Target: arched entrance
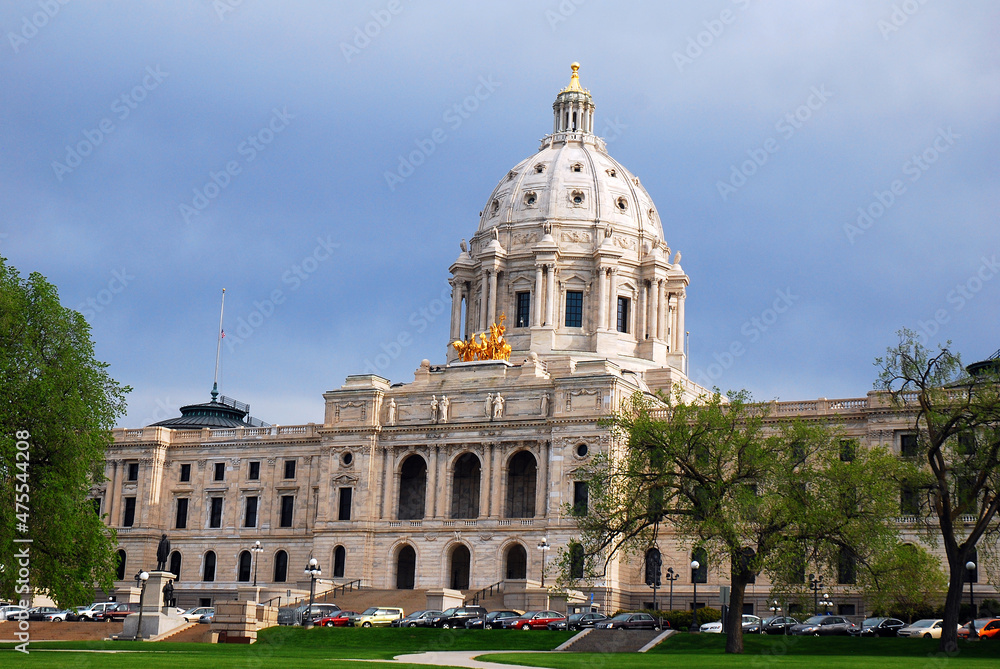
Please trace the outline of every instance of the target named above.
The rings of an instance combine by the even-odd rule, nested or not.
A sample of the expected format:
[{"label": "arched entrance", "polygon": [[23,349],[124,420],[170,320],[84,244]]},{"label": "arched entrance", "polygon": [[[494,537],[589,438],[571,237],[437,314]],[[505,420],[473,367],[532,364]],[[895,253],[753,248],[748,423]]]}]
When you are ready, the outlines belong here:
[{"label": "arched entrance", "polygon": [[505,553],[505,578],[509,580],[522,580],[527,578],[527,553],[525,548],[520,544],[514,544],[507,549]]},{"label": "arched entrance", "polygon": [[400,470],[400,483],[398,503],[398,520],[414,520],[424,518],[425,512],[426,485],[427,477],[427,466],[425,460],[418,455],[411,455],[403,463]]},{"label": "arched entrance", "polygon": [[465,453],[456,461],[454,470],[453,483],[451,518],[475,518],[479,516],[480,503],[481,465],[478,457],[471,453]]},{"label": "arched entrance", "polygon": [[512,457],[508,465],[506,517],[511,518],[535,518],[535,505],[537,466],[536,460],[530,452],[522,451]]},{"label": "arched entrance", "polygon": [[410,545],[405,545],[399,551],[397,555],[396,566],[396,589],[413,589],[415,581],[415,568],[416,558],[414,549]]},{"label": "arched entrance", "polygon": [[457,590],[468,590],[470,586],[470,571],[471,555],[469,550],[466,546],[459,544],[452,550],[450,562],[450,588]]}]

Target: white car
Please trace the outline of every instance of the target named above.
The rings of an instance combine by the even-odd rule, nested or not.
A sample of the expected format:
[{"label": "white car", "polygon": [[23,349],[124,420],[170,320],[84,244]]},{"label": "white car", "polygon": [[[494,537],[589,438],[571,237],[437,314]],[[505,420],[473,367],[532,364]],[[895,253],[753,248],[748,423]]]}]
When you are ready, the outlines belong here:
[{"label": "white car", "polygon": [[24,611],[27,611],[27,607],[24,607],[16,605],[7,605],[9,606],[0,607],[0,621],[10,620],[10,617]]},{"label": "white car", "polygon": [[180,616],[189,622],[199,622],[200,618],[205,615],[214,615],[214,607],[195,607],[181,613]]},{"label": "white car", "polygon": [[943,627],[943,619],[922,619],[897,630],[897,637],[926,638],[940,639]]},{"label": "white car", "polygon": [[[759,633],[760,629],[761,619],[757,616],[749,614],[742,614],[742,626],[744,633]],[[699,628],[700,632],[705,633],[722,633],[723,626],[721,621],[702,624]]]},{"label": "white car", "polygon": [[107,602],[96,602],[91,604],[90,606],[79,612],[81,620],[95,621],[97,614],[102,614],[117,607],[121,602],[109,601]]},{"label": "white car", "polygon": [[721,621],[714,622],[705,623],[700,626],[699,631],[703,633],[722,633],[723,626]]}]

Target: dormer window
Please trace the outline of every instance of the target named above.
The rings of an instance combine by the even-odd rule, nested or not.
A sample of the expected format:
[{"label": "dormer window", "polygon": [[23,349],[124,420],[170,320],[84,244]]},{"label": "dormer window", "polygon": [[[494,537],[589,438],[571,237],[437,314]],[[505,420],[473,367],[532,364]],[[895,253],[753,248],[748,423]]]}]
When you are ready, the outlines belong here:
[{"label": "dormer window", "polygon": [[581,163],[576,163],[571,166],[571,171],[577,173],[583,172],[582,171],[583,167]]},{"label": "dormer window", "polygon": [[611,168],[606,170],[607,174],[611,177],[616,177],[617,173],[615,169]]},{"label": "dormer window", "polygon": [[540,163],[534,166],[534,171],[539,174],[543,173],[545,169],[545,165]]}]

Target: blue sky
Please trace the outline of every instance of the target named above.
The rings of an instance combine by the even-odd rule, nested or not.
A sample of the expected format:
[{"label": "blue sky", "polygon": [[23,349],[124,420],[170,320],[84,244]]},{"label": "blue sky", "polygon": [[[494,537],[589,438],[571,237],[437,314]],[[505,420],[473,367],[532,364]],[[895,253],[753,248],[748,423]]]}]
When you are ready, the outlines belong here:
[{"label": "blue sky", "polygon": [[[175,415],[178,405],[207,400],[212,381],[221,289],[227,289],[222,392],[252,404],[254,414],[274,424],[322,422],[322,393],[371,366],[395,382],[409,381],[422,358],[443,363],[448,334],[447,271],[497,181],[551,129],[551,104],[575,60],[597,106],[597,131],[609,140],[609,152],[641,178],[662,216],[666,238],[691,278],[687,306],[692,378],[727,388],[748,388],[759,400],[863,396],[875,378],[873,363],[902,326],[917,329],[931,344],[950,339],[970,362],[998,349],[1000,162],[1000,4],[986,1],[758,2],[754,0],[624,3],[573,0],[528,2],[323,2],[199,0],[154,3],[35,0],[0,5],[0,252],[25,274],[38,270],[58,286],[63,303],[86,313],[99,353],[117,379],[134,387],[123,425],[136,426]],[[421,163],[408,170],[399,160],[416,152]]]}]

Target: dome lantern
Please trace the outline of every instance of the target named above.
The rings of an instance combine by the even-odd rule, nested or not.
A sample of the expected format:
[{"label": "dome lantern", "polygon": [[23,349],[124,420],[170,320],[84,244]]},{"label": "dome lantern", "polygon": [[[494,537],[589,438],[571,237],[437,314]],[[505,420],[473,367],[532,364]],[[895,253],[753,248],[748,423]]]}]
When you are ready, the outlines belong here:
[{"label": "dome lantern", "polygon": [[[581,88],[578,75],[579,63],[575,62],[571,64],[572,73],[569,85],[558,94],[553,106],[554,117],[553,134],[566,133],[578,133],[593,134],[593,116],[595,107],[589,91]],[[570,136],[562,139],[571,139]]]}]

